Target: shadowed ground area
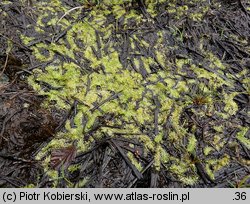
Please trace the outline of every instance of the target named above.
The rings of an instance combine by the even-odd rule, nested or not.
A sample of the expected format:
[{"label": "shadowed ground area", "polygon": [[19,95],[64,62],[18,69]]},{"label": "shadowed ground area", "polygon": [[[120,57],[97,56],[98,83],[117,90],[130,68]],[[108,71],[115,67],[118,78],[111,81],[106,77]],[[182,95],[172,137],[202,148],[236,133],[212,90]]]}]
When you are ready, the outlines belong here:
[{"label": "shadowed ground area", "polygon": [[250,3],[246,0],[229,1],[223,0],[163,0],[153,1],[149,0],[85,1],[58,0],[52,1],[1,1],[0,6],[1,17],[0,38],[0,83],[0,187],[193,187],[248,187],[250,180],[249,166],[250,162],[250,112],[249,108],[250,84],[249,72],[250,64],[249,24],[250,16]]}]

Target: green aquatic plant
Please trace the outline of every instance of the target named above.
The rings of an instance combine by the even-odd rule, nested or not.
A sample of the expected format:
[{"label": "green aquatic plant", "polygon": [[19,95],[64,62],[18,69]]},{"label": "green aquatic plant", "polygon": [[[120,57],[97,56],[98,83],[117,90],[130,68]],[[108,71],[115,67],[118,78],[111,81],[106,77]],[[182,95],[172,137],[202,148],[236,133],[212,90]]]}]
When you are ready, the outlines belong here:
[{"label": "green aquatic plant", "polygon": [[206,170],[211,179],[215,180],[215,173],[229,164],[230,160],[230,156],[228,155],[222,155],[224,156],[220,159],[210,159],[206,161]]},{"label": "green aquatic plant", "polygon": [[[174,26],[167,31],[159,28],[145,34],[142,29],[145,22],[153,23],[151,18],[140,13],[133,4],[132,0],[124,1],[82,1],[79,7],[71,8],[62,1],[43,1],[37,3],[38,21],[31,30],[39,35],[44,35],[49,28],[52,32],[47,36],[50,40],[37,42],[32,36],[22,36],[23,42],[30,46],[37,61],[48,64],[43,69],[39,67],[33,70],[33,74],[28,79],[29,84],[40,94],[47,97],[43,105],[47,108],[63,109],[68,112],[74,103],[76,113],[73,119],[66,121],[64,131],[57,133],[56,137],[37,154],[37,159],[47,158],[42,162],[49,175],[57,181],[58,175],[49,168],[49,157],[48,152],[54,149],[66,146],[76,140],[78,153],[86,151],[97,141],[105,137],[124,137],[138,140],[143,146],[144,155],[153,155],[154,161],[153,167],[157,172],[166,167],[181,182],[187,185],[194,185],[198,180],[198,175],[195,167],[189,155],[195,155],[198,141],[194,133],[200,126],[199,121],[195,121],[192,130],[188,128],[184,113],[189,109],[192,114],[201,120],[214,116],[219,120],[227,120],[238,112],[238,107],[233,98],[239,92],[229,93],[228,88],[233,89],[233,76],[225,76],[221,73],[228,67],[216,55],[200,46],[200,51],[204,58],[200,63],[191,58],[183,58],[172,60],[168,57],[170,53],[178,50],[178,46],[174,46],[169,43],[167,38],[173,35],[183,41],[184,35],[179,27]],[[167,12],[175,14],[178,20],[189,13],[194,3],[205,3],[197,0],[184,1],[184,5],[174,8],[176,0],[167,1],[163,0],[156,1],[146,0],[145,5],[146,11],[153,17],[157,16],[157,6],[164,5]],[[212,136],[208,134],[212,141],[202,150],[207,156],[215,150],[211,146],[219,151],[224,146],[225,142],[218,124],[211,124],[218,133]],[[204,161],[208,164],[206,169],[210,176],[214,178],[214,172],[226,166],[230,160],[228,155],[217,159]],[[201,21],[207,10],[209,5],[205,8],[200,8],[188,17],[194,21]],[[132,153],[128,153],[129,158],[135,167],[142,172],[144,165]],[[180,156],[169,151],[172,146],[184,155]],[[82,18],[81,10],[88,7],[87,15]],[[244,144],[248,144],[243,137],[239,137]],[[123,34],[126,29],[134,31]],[[78,167],[70,167],[72,171]],[[216,94],[220,89],[222,94]],[[210,170],[212,165],[214,170]]]},{"label": "green aquatic plant", "polygon": [[245,127],[242,127],[241,129],[237,134],[237,139],[249,149],[250,149],[250,138],[249,140],[246,136],[245,138],[246,133],[249,131],[249,128]]}]

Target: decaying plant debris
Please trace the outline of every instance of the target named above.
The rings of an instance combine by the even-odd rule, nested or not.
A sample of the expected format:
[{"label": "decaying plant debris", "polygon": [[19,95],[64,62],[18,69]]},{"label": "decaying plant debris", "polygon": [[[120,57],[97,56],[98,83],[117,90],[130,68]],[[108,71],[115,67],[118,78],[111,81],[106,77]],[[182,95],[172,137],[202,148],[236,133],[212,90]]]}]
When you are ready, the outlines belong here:
[{"label": "decaying plant debris", "polygon": [[30,186],[41,187],[234,187],[245,187],[249,185],[250,143],[249,135],[250,113],[249,107],[250,87],[249,69],[250,65],[249,23],[250,17],[250,3],[246,0],[229,1],[215,0],[165,0],[73,1],[69,0],[41,1],[24,1],[4,1],[0,3],[1,19],[0,41],[2,45],[0,56],[1,67],[0,74],[1,83],[0,130],[0,169],[0,185],[4,187]]}]

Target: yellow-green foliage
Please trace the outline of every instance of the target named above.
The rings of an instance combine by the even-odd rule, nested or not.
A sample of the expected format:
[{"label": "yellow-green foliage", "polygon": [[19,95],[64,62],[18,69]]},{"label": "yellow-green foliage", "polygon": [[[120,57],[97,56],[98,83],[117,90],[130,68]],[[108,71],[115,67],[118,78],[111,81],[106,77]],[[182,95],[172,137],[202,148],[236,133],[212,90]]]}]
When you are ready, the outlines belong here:
[{"label": "yellow-green foliage", "polygon": [[[58,133],[54,140],[38,154],[37,158],[41,159],[47,151],[77,140],[77,151],[86,151],[96,139],[102,138],[104,132],[111,137],[124,133],[124,137],[138,139],[143,145],[145,154],[152,154],[154,158],[154,166],[156,170],[160,170],[161,166],[169,167],[169,171],[176,175],[179,180],[185,184],[192,185],[196,182],[198,178],[195,167],[189,158],[190,154],[195,153],[197,141],[194,135],[188,132],[185,122],[181,118],[186,107],[195,104],[200,107],[191,110],[197,117],[204,118],[213,115],[221,119],[228,119],[238,111],[237,104],[232,100],[236,94],[229,94],[225,91],[219,96],[215,90],[232,86],[233,75],[227,81],[221,72],[227,68],[214,54],[200,46],[201,52],[205,57],[204,61],[199,64],[192,59],[178,59],[174,62],[166,56],[169,52],[179,48],[170,46],[164,41],[168,36],[165,29],[156,29],[151,31],[156,37],[154,44],[137,28],[143,27],[143,23],[151,20],[132,8],[132,0],[122,1],[110,1],[106,0],[95,2],[84,18],[80,21],[81,9],[89,7],[86,1],[77,9],[68,12],[71,8],[62,1],[48,1],[44,0],[37,2],[36,10],[38,17],[34,32],[44,35],[47,29],[58,30],[50,35],[51,43],[41,42],[30,47],[38,62],[49,62],[43,71],[39,67],[33,70],[33,75],[29,77],[28,82],[40,94],[47,96],[44,106],[69,110],[74,102],[78,102],[74,125],[70,121],[66,121],[65,132]],[[161,4],[165,6],[167,12],[172,13],[178,20],[191,13],[190,20],[201,21],[208,7],[202,7],[197,11],[193,11],[192,5],[206,2],[202,0],[183,1],[183,6],[175,7],[176,0],[167,1],[163,0],[156,1],[146,0],[145,4],[147,10],[152,17],[157,15],[157,5]],[[104,122],[109,125],[92,132],[88,141],[82,139],[84,135],[92,129],[99,118],[110,114],[115,116],[111,119]],[[122,62],[122,53],[124,37],[121,33],[128,28],[136,31],[127,36],[127,42],[130,46],[128,57]],[[169,143],[178,150],[183,152],[186,159],[170,156],[170,151],[164,147]],[[138,169],[142,171],[143,165],[131,153],[127,155]],[[218,150],[223,147],[224,142],[220,140],[220,136],[215,135],[212,141]],[[184,36],[176,26],[169,30],[182,40]],[[140,50],[151,50],[155,53],[154,57],[141,54]],[[227,162],[216,159],[214,163],[217,170]],[[33,42],[32,36],[22,36],[24,43],[29,44]],[[56,40],[58,33],[67,30],[65,37]],[[194,101],[197,96],[206,98],[199,103]],[[215,104],[224,106],[223,112],[218,111]],[[212,150],[208,145],[204,151],[207,156]],[[197,77],[192,80],[185,69]],[[193,91],[193,86],[197,86],[201,93]],[[112,128],[121,125],[122,129]],[[187,145],[182,144],[184,140],[188,141]],[[157,111],[158,122],[154,116]],[[192,132],[197,128],[195,123]],[[133,62],[134,66],[125,62]],[[156,71],[152,71],[152,67],[156,67]],[[87,120],[85,125],[81,122]],[[167,130],[164,124],[168,124]],[[244,139],[245,144],[249,143]],[[110,20],[112,15],[114,20]]]},{"label": "yellow-green foliage", "polygon": [[250,149],[250,139],[246,138],[245,136],[249,129],[250,128],[244,127],[242,127],[240,131],[240,132],[237,133],[237,139],[249,149]]},{"label": "yellow-green foliage", "polygon": [[[173,19],[174,18],[177,20],[187,17],[194,21],[201,21],[203,17],[209,9],[208,3],[207,5],[205,2],[207,0],[182,0],[180,5],[179,3],[179,5],[176,3],[181,1],[175,0],[170,0],[168,1],[164,1],[168,3],[166,7],[167,12],[173,15]],[[197,4],[199,5],[201,6],[197,6]]]},{"label": "yellow-green foliage", "polygon": [[163,164],[168,162],[169,160],[169,156],[167,152],[163,149],[161,145],[157,145],[154,152],[154,162],[155,160],[154,166],[157,171],[159,171],[161,166],[161,163],[163,163]]},{"label": "yellow-green foliage", "polygon": [[185,184],[189,185],[193,185],[197,182],[198,178],[198,176],[197,176],[194,164],[192,164],[189,160],[189,163],[187,159],[187,161],[181,160],[176,160],[175,163],[172,164],[170,168],[169,168],[171,172],[177,176],[177,178]]},{"label": "yellow-green foliage", "polygon": [[194,135],[193,135],[189,138],[189,142],[187,147],[187,151],[191,153],[194,153],[195,151],[197,141]]},{"label": "yellow-green foliage", "polygon": [[213,151],[213,148],[208,146],[204,148],[203,151],[205,156],[209,155],[209,153]]},{"label": "yellow-green foliage", "polygon": [[220,159],[213,159],[207,160],[206,169],[207,172],[209,176],[213,179],[215,179],[215,173],[221,169],[226,167],[229,164],[230,160],[230,156],[228,155],[222,155],[224,156]]},{"label": "yellow-green foliage", "polygon": [[142,165],[141,164],[135,157],[133,153],[129,152],[128,151],[127,155],[133,165],[140,171],[144,170],[143,169]]}]

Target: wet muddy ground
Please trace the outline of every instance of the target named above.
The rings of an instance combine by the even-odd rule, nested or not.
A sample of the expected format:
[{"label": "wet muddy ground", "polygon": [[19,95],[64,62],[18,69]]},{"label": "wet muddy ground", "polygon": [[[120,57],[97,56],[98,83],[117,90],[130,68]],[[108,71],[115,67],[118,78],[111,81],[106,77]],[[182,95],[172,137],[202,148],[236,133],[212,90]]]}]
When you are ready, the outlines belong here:
[{"label": "wet muddy ground", "polygon": [[[131,7],[146,18],[151,20],[142,25],[145,32],[150,33],[154,25],[160,30],[175,26],[177,34],[168,36],[175,48],[168,52],[167,56],[170,61],[176,63],[176,59],[185,59],[190,56],[197,61],[205,60],[198,48],[200,36],[205,33],[208,37],[205,41],[204,46],[215,54],[228,68],[219,73],[223,79],[230,75],[236,76],[233,89],[225,89],[228,93],[237,91],[233,100],[238,107],[234,114],[226,119],[211,115],[202,118],[186,107],[181,114],[180,122],[189,132],[193,126],[197,126],[195,136],[198,144],[195,154],[188,153],[198,179],[194,184],[188,184],[182,181],[182,177],[170,170],[174,160],[167,164],[160,162],[161,169],[155,167],[155,157],[153,152],[144,155],[145,147],[136,137],[132,138],[121,137],[117,132],[115,137],[110,137],[108,132],[100,139],[95,139],[95,133],[102,127],[108,127],[109,121],[118,120],[112,113],[98,116],[91,128],[82,137],[83,141],[93,137],[93,141],[87,150],[82,152],[77,150],[78,139],[70,141],[67,146],[50,149],[37,160],[38,153],[57,137],[58,133],[66,131],[65,126],[67,120],[72,121],[78,112],[77,108],[81,101],[75,100],[69,104],[70,108],[65,110],[55,107],[48,109],[42,104],[47,97],[35,91],[27,81],[37,67],[44,69],[49,62],[38,62],[34,55],[33,46],[41,41],[50,44],[48,34],[31,33],[30,26],[35,26],[37,18],[36,7],[37,1],[19,1],[13,0],[0,3],[0,123],[0,187],[146,187],[250,187],[250,153],[249,149],[250,129],[250,86],[249,82],[250,54],[250,6],[247,0],[225,1],[214,1],[222,3],[220,9],[211,7],[204,16],[202,21],[195,25],[184,17],[177,20],[166,12],[159,9],[159,15],[151,17],[147,10],[143,1],[132,1]],[[206,132],[213,135],[213,126],[226,126],[222,134],[223,146],[207,157],[214,159],[221,158],[224,154],[230,161],[227,165],[216,172],[215,178],[211,178],[203,162],[205,157],[203,149],[207,143]],[[121,45],[121,52],[120,61],[126,66],[129,49],[125,41],[135,27],[131,30],[120,30],[123,34]],[[165,138],[162,146],[173,157],[182,157],[183,150],[175,147]],[[206,98],[199,95],[192,98],[192,107],[199,112],[203,104],[207,103]],[[79,22],[93,7],[98,6],[94,2],[85,7],[78,20]],[[82,5],[80,1],[69,1],[63,1],[70,9]],[[21,39],[23,35],[33,36],[35,40],[27,44]],[[139,161],[142,169],[138,168],[129,158],[129,154]],[[58,31],[55,42],[65,38],[65,32]],[[245,141],[237,139],[238,132],[244,132]],[[45,167],[43,162],[49,159],[49,169]],[[157,73],[158,67],[151,67],[152,73]],[[46,88],[50,90],[55,88],[46,84]],[[221,111],[222,107],[218,102],[217,110]],[[188,176],[194,173],[186,171],[184,175]],[[62,54],[56,52],[58,58],[63,58]],[[140,70],[141,75],[146,75],[144,69]],[[211,171],[217,168],[219,164],[211,167]],[[98,109],[102,105],[95,104],[94,108]],[[165,128],[172,128],[167,122]],[[187,77],[194,77],[191,72]],[[177,0],[178,7],[182,4]],[[219,95],[223,92],[217,89]],[[229,34],[235,38],[228,38]],[[70,15],[64,18],[71,19]],[[244,71],[243,75],[238,74]],[[154,22],[152,26],[149,22]],[[56,177],[53,173],[57,172]],[[157,100],[153,101],[157,104]]]}]

